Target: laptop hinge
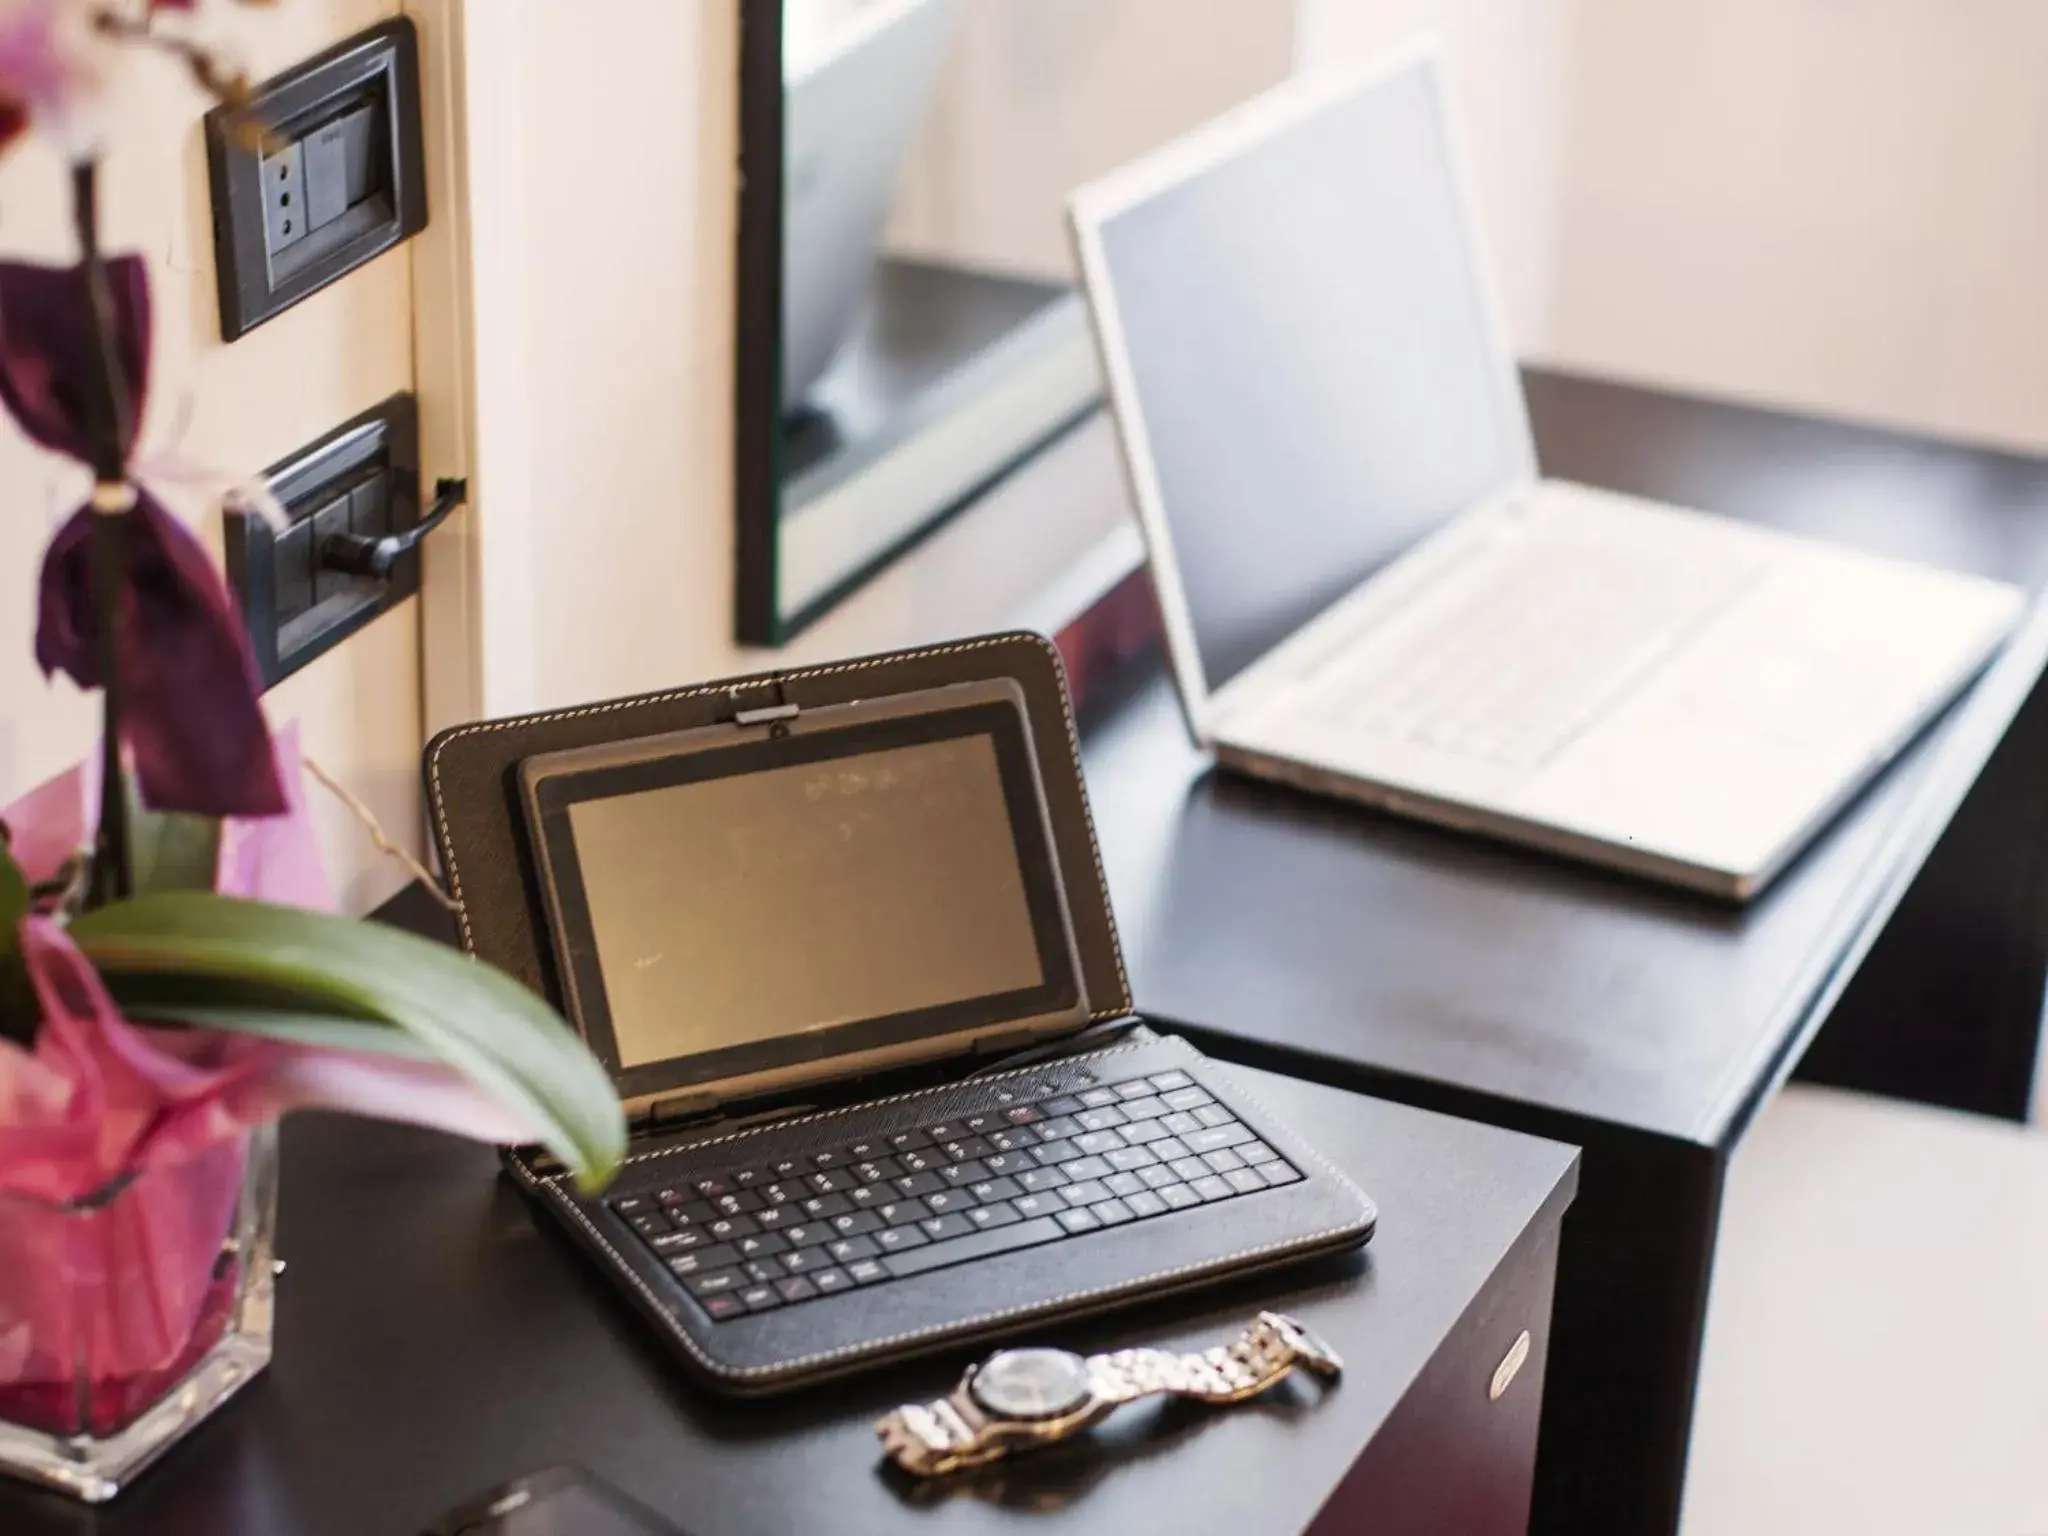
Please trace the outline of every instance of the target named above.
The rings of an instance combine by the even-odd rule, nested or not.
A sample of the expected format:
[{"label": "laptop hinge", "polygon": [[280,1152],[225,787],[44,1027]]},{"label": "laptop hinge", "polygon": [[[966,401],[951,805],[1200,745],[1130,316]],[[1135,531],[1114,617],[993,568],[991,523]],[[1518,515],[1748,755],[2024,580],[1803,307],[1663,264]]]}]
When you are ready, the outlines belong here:
[{"label": "laptop hinge", "polygon": [[725,1112],[724,1099],[714,1093],[692,1093],[657,1100],[632,1118],[629,1123],[629,1133],[634,1136],[669,1133],[695,1123],[717,1119]]}]

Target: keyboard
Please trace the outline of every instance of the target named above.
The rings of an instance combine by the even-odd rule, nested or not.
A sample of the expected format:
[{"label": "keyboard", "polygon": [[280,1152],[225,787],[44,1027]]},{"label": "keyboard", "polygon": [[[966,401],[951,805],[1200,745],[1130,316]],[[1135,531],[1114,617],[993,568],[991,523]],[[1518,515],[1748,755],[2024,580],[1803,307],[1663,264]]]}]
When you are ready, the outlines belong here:
[{"label": "keyboard", "polygon": [[1570,523],[1532,526],[1509,547],[1476,556],[1485,566],[1445,578],[1344,653],[1318,681],[1318,706],[1349,727],[1520,770],[1540,767],[1608,709],[1707,620],[1737,598],[1762,572],[1757,559],[1716,542],[1637,535]]},{"label": "keyboard", "polygon": [[1302,1172],[1185,1072],[1171,1069],[1039,1096],[1004,1091],[987,1109],[759,1163],[678,1172],[668,1187],[614,1197],[608,1203],[713,1323],[789,1307],[990,1257],[1275,1189],[1302,1180]]}]

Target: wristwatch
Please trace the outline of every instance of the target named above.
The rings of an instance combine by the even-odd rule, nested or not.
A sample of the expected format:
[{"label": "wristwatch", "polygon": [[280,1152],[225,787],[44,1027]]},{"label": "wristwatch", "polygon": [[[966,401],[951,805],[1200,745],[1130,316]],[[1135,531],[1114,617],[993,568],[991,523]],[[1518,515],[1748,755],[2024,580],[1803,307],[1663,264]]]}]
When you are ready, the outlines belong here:
[{"label": "wristwatch", "polygon": [[875,1425],[888,1457],[911,1474],[929,1477],[983,1465],[1021,1450],[1056,1442],[1092,1425],[1122,1404],[1161,1392],[1226,1405],[1259,1395],[1302,1365],[1327,1378],[1342,1371],[1339,1356],[1298,1321],[1276,1312],[1262,1312],[1235,1342],[1197,1354],[1180,1355],[1153,1349],[1134,1349],[1087,1357],[1047,1347],[1000,1351],[968,1371],[951,1395],[929,1404],[901,1406]]}]

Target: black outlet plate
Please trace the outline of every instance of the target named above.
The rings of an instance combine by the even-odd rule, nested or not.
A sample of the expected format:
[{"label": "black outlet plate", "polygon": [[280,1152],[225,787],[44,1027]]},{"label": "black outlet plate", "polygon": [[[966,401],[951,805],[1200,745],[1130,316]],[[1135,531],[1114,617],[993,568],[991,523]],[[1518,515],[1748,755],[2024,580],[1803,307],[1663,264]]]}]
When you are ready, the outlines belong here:
[{"label": "black outlet plate", "polygon": [[421,513],[417,404],[413,394],[397,394],[266,470],[265,483],[289,516],[286,528],[274,530],[261,515],[230,510],[224,518],[224,552],[229,585],[241,605],[264,686],[268,688],[343,641],[420,588],[420,556],[416,550],[400,556],[386,579],[321,573],[316,597],[302,603],[286,595],[295,579],[318,565],[318,545],[338,507],[372,508],[381,526],[348,528],[356,533],[402,533],[419,524]]},{"label": "black outlet plate", "polygon": [[[216,107],[205,116],[222,336],[229,342],[424,228],[428,217],[422,140],[418,45],[414,24],[401,15],[378,25],[259,86],[246,107]],[[326,224],[274,253],[267,233],[262,149],[246,129],[260,125],[275,150],[314,142],[316,135],[360,111],[367,112],[367,196]]]}]

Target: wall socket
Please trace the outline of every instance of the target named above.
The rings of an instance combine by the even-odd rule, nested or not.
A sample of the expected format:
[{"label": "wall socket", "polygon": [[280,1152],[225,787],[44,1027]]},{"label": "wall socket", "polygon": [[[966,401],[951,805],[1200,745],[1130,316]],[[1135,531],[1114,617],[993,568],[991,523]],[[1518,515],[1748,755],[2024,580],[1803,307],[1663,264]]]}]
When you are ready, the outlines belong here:
[{"label": "wall socket", "polygon": [[295,141],[261,160],[266,252],[274,258],[303,239],[308,229],[303,143]]}]

